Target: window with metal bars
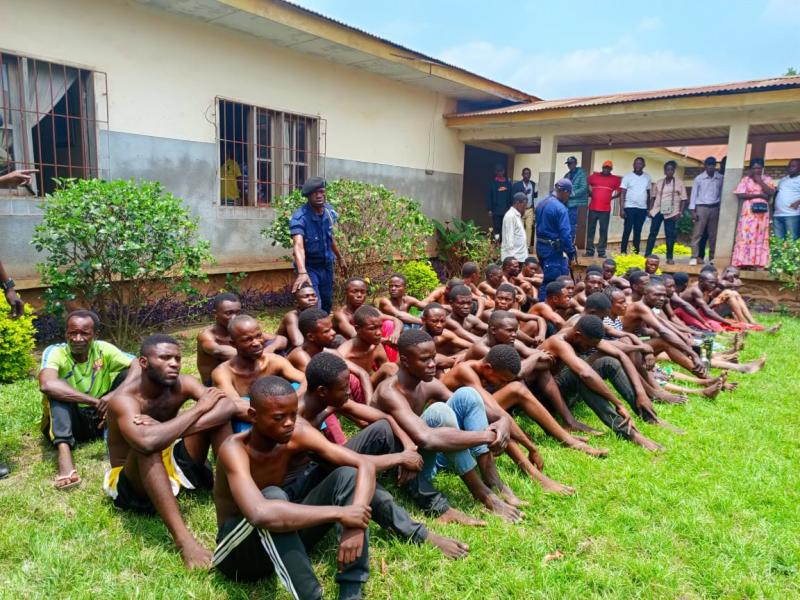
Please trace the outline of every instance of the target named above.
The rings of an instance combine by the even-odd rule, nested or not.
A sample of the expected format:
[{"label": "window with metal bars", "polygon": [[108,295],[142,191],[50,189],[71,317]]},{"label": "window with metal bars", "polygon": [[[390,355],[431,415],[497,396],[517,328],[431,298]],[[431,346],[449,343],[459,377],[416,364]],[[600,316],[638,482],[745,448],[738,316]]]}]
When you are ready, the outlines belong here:
[{"label": "window with metal bars", "polygon": [[101,125],[107,126],[107,119],[98,118],[95,96],[100,93],[105,101],[105,74],[69,66],[0,52],[0,175],[18,169],[38,169],[30,185],[20,189],[2,192],[41,196],[54,190],[56,186],[55,178],[86,178],[98,176],[98,132]]},{"label": "window with metal bars", "polygon": [[274,198],[289,193],[302,185],[306,178],[322,173],[321,128],[324,124],[322,119],[253,106],[217,98],[217,123],[220,159],[220,203],[224,206],[240,206],[263,207],[269,206]]}]

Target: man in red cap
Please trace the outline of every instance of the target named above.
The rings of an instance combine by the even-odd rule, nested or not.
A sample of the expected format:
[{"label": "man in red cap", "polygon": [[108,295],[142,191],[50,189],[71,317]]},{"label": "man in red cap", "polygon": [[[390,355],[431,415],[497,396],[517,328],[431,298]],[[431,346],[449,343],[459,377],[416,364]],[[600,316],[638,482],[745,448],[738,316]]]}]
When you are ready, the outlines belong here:
[{"label": "man in red cap", "polygon": [[600,228],[599,241],[597,247],[598,256],[602,258],[606,257],[607,235],[612,203],[612,199],[619,194],[621,178],[612,174],[613,164],[611,160],[605,160],[602,165],[602,171],[592,173],[588,179],[590,201],[589,205],[588,216],[587,247],[584,256],[593,258],[595,249],[594,240],[596,226],[599,222]]}]

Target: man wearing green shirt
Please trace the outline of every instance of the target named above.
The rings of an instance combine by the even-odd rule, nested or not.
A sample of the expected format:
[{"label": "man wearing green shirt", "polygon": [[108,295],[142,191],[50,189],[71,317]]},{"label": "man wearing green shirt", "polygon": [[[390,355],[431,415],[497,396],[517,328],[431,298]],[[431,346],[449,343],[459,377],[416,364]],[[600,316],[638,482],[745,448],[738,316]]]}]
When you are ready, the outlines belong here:
[{"label": "man wearing green shirt", "polygon": [[81,480],[73,464],[72,451],[78,441],[88,441],[102,436],[106,410],[110,395],[126,378],[135,376],[140,369],[134,357],[122,351],[111,344],[96,339],[98,316],[89,310],[75,310],[68,315],[66,326],[66,343],[53,344],[45,349],[38,378],[43,404],[42,433],[56,446],[58,453],[58,472],[53,485],[58,489],[68,489],[79,485]]},{"label": "man wearing green shirt", "polygon": [[587,177],[585,172],[582,168],[577,166],[577,157],[571,156],[565,161],[569,171],[563,177],[572,181],[572,192],[569,198],[567,205],[568,210],[571,236],[574,244],[576,235],[579,206],[580,207],[588,205],[588,190]]}]

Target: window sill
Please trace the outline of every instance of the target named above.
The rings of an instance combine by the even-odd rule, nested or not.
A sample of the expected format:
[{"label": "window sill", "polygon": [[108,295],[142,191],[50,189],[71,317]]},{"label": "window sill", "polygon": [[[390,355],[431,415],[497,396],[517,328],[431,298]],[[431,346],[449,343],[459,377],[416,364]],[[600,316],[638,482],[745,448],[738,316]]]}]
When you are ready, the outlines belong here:
[{"label": "window sill", "polygon": [[270,207],[234,206],[225,206],[217,205],[215,213],[216,218],[222,220],[257,220],[272,219],[274,216],[274,209]]}]

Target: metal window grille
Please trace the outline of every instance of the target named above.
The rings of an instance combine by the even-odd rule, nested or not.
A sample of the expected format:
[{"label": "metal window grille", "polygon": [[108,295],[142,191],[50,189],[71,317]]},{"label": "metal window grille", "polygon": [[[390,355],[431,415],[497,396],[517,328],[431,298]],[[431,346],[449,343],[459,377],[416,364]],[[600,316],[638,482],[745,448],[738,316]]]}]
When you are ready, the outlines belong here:
[{"label": "metal window grille", "polygon": [[229,100],[217,98],[217,127],[220,157],[220,203],[224,206],[240,206],[263,207],[269,206],[275,197],[287,194],[301,186],[307,177],[320,174],[323,163],[324,120],[318,118],[293,114],[244,104]]},{"label": "metal window grille", "polygon": [[99,129],[108,127],[106,83],[106,74],[55,63],[0,52],[0,175],[18,169],[38,169],[28,188],[2,191],[6,193],[40,196],[53,191],[56,186],[55,178],[86,178],[100,176],[98,165]]}]

